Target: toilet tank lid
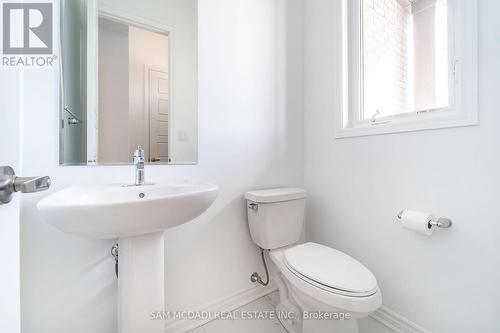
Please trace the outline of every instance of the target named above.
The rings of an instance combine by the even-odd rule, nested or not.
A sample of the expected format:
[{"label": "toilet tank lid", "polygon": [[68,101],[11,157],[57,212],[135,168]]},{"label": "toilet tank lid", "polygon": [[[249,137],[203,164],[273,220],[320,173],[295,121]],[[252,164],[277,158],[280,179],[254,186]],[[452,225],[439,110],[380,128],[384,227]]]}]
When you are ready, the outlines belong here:
[{"label": "toilet tank lid", "polygon": [[307,193],[304,189],[294,188],[276,188],[274,189],[259,190],[246,192],[245,197],[247,200],[258,203],[268,203],[288,201],[302,199],[306,198]]}]

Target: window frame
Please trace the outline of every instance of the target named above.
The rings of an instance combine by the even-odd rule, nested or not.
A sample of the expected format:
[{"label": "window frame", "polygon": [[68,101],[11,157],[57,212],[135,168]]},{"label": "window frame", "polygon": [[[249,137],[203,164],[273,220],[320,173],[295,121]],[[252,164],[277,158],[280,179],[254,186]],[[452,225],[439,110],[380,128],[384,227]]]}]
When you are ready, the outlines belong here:
[{"label": "window frame", "polygon": [[334,38],[339,38],[342,46],[336,57],[337,61],[337,68],[341,68],[341,75],[336,80],[338,103],[335,115],[335,129],[334,133],[336,138],[343,138],[446,128],[479,125],[478,109],[478,46],[478,17],[477,0],[448,0],[449,12],[448,23],[450,27],[448,34],[449,38],[449,93],[450,105],[445,108],[402,113],[377,118],[373,121],[369,119],[363,119],[363,70],[362,10],[363,0],[339,0],[338,2],[342,8],[336,14],[341,26],[340,31]]}]

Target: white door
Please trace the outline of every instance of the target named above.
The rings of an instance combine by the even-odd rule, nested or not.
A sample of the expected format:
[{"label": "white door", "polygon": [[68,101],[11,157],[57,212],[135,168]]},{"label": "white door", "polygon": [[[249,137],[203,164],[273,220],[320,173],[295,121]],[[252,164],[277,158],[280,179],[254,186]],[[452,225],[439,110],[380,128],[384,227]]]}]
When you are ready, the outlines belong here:
[{"label": "white door", "polygon": [[[20,327],[20,220],[19,197],[17,194],[9,204],[0,205],[0,333],[20,333]],[[20,76],[17,71],[3,70],[0,73],[0,98],[1,102],[0,113],[0,166],[10,166],[19,172],[20,168],[20,83]]]},{"label": "white door", "polygon": [[170,105],[169,86],[169,77],[167,72],[154,69],[149,69],[149,111],[148,109],[150,129],[149,146],[150,152],[149,157],[151,162],[156,163],[165,163],[169,162],[168,158],[169,122]]}]

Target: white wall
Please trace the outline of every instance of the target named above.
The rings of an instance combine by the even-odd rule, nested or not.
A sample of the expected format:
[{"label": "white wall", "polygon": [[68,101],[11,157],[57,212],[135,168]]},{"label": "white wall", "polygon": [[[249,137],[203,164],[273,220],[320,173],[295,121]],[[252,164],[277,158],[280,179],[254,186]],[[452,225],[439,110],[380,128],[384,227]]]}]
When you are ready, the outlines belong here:
[{"label": "white wall", "polygon": [[[384,304],[432,332],[444,333],[497,331],[499,326],[500,290],[497,285],[500,280],[500,252],[498,248],[500,229],[498,206],[500,182],[500,120],[498,90],[500,83],[500,45],[498,41],[500,2],[496,0],[479,0],[479,105],[481,126],[348,139],[333,139],[333,113],[341,111],[335,109],[334,77],[341,74],[332,60],[341,47],[333,42],[338,32],[334,30],[337,23],[330,19],[339,1],[325,0],[306,0],[305,5],[305,185],[309,192],[307,215],[308,239],[332,246],[357,258],[374,272],[382,289]],[[430,239],[413,233],[396,224],[395,217],[400,209],[411,208],[451,217],[455,223],[451,230],[438,230]]]},{"label": "white wall", "polygon": [[[249,275],[261,267],[258,251],[252,243],[248,232],[243,194],[247,189],[286,185],[303,186],[303,114],[301,0],[199,0],[199,164],[192,166],[146,166],[147,180],[156,182],[179,177],[192,177],[216,183],[222,188],[218,200],[208,212],[197,220],[166,233],[166,280],[167,306],[172,309],[193,309],[250,287]],[[22,307],[23,333],[63,333],[114,332],[116,328],[116,285],[113,262],[108,252],[113,242],[81,239],[59,232],[43,221],[36,210],[35,203],[49,192],[22,197]],[[133,167],[58,167],[58,70],[48,70],[29,70],[25,72],[24,163],[22,173],[26,175],[47,174],[53,178],[53,192],[78,183],[111,182],[130,182],[133,178]]]}]

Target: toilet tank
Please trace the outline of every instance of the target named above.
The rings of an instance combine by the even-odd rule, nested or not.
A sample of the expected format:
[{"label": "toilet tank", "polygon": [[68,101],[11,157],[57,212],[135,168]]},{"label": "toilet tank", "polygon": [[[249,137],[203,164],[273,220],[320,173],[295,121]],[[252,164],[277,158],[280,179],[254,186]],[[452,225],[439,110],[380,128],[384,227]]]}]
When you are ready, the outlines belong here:
[{"label": "toilet tank", "polygon": [[249,227],[252,239],[258,246],[264,249],[274,249],[294,244],[298,242],[301,235],[304,218],[306,194],[306,190],[295,188],[279,188],[275,189],[252,191],[246,193],[245,197],[247,200],[247,210]]}]

